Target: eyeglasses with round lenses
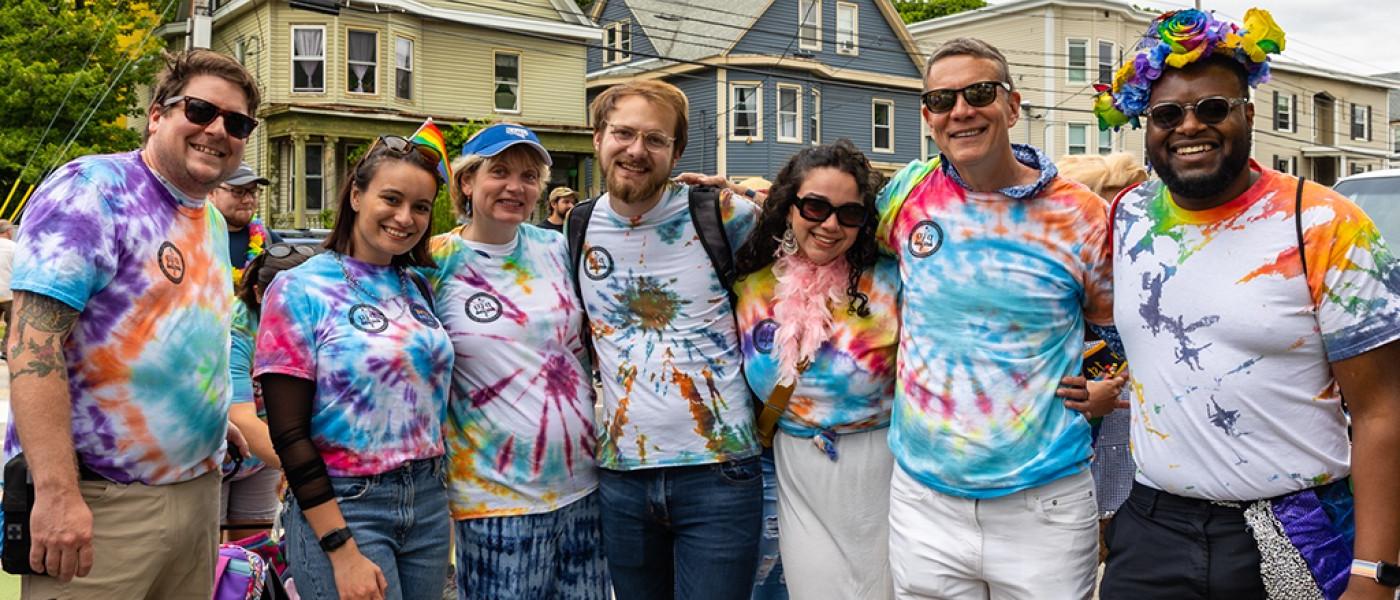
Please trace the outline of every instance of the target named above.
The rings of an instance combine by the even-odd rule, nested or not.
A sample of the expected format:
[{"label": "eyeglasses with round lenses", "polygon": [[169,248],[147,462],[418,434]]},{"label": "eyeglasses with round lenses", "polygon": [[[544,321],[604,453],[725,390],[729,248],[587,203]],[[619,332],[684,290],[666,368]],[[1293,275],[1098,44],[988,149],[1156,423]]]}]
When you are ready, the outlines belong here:
[{"label": "eyeglasses with round lenses", "polygon": [[930,112],[939,114],[951,111],[956,105],[958,95],[962,95],[965,101],[972,107],[984,107],[989,105],[997,99],[997,89],[1004,89],[1009,93],[1012,87],[1006,82],[989,80],[974,83],[962,88],[953,88],[937,89],[926,92],[921,97],[924,105]]},{"label": "eyeglasses with round lenses", "polygon": [[1231,98],[1214,96],[1201,99],[1191,103],[1162,102],[1149,107],[1146,112],[1153,125],[1163,129],[1173,129],[1181,125],[1184,121],[1187,111],[1193,112],[1197,120],[1206,125],[1215,125],[1224,121],[1235,107],[1249,103],[1248,98]]},{"label": "eyeglasses with round lenses", "polygon": [[313,247],[308,245],[280,243],[266,247],[265,251],[270,257],[277,258],[285,258],[289,256],[294,252],[301,255],[310,257],[315,255],[318,251]]},{"label": "eyeglasses with round lenses", "polygon": [[867,221],[869,216],[868,212],[863,204],[855,203],[834,206],[827,199],[817,196],[810,195],[799,198],[796,203],[799,213],[804,219],[814,223],[821,223],[826,221],[834,212],[838,223],[844,227],[857,228],[863,226]]},{"label": "eyeglasses with round lenses", "polygon": [[607,124],[608,130],[615,141],[625,146],[630,146],[641,136],[645,148],[654,152],[660,152],[670,149],[676,138],[657,131],[641,132],[635,129],[611,124]]},{"label": "eyeglasses with round lenses", "polygon": [[185,117],[189,121],[197,125],[206,126],[213,122],[215,118],[222,116],[224,120],[224,129],[229,136],[239,139],[247,139],[258,124],[255,119],[241,113],[224,110],[205,100],[190,96],[174,96],[161,103],[163,107],[170,107],[183,101]]}]

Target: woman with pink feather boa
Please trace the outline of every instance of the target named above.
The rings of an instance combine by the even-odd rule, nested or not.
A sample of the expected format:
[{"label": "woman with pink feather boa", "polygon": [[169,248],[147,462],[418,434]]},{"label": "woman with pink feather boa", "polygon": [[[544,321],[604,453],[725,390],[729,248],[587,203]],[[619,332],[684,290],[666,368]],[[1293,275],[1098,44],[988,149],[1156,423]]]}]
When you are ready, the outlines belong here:
[{"label": "woman with pink feather boa", "polygon": [[899,278],[895,261],[879,255],[875,239],[876,195],[884,179],[848,140],[801,150],[778,174],[754,233],[738,252],[738,314],[747,383],[760,399],[771,402],[786,394],[774,392],[784,386],[794,386],[779,419],[773,441],[779,485],[778,529],[785,578],[792,597],[893,598],[887,554],[889,484],[894,460],[886,442],[895,383]]}]

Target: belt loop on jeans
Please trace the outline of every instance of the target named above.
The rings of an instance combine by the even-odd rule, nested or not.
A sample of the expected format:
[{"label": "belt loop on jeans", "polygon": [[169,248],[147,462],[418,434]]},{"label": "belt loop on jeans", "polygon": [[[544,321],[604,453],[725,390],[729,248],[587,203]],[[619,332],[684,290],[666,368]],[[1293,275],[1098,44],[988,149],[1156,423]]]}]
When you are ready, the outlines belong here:
[{"label": "belt loop on jeans", "polygon": [[1156,505],[1161,492],[1141,484],[1135,483],[1134,485],[1140,486],[1147,494],[1147,504],[1145,512],[1148,517],[1154,516]]}]

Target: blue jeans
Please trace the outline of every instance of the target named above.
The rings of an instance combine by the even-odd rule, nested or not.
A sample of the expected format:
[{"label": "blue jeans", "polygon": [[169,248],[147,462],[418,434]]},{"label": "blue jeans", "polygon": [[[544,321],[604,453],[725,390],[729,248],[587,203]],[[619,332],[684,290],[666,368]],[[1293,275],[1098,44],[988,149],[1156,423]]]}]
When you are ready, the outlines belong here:
[{"label": "blue jeans", "polygon": [[608,600],[609,582],[603,553],[599,494],[595,492],[571,504],[547,513],[462,520],[456,523],[458,599],[577,600]]},{"label": "blue jeans", "polygon": [[752,600],[785,600],[789,599],[779,548],[778,507],[778,478],[775,471],[773,451],[770,447],[762,453],[763,491],[763,522],[758,569],[752,595]]},{"label": "blue jeans", "polygon": [[623,471],[600,469],[604,544],[615,593],[618,600],[657,600],[675,598],[683,600],[748,600],[753,587],[762,521],[762,473],[758,456],[735,461],[704,465]]},{"label": "blue jeans", "polygon": [[[449,566],[451,521],[448,511],[443,459],[436,458],[411,462],[383,474],[361,477],[330,477],[339,507],[361,553],[381,569],[388,583],[385,600],[442,598]],[[333,567],[294,498],[290,496],[284,517],[289,569],[302,599],[311,600],[338,598]]]}]

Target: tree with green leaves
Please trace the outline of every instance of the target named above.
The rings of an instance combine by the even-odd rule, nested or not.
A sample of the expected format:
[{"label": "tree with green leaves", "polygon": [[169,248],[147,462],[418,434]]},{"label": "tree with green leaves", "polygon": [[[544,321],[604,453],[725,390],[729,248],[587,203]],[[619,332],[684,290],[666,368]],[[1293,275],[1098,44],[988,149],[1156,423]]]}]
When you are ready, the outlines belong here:
[{"label": "tree with green leaves", "polygon": [[149,82],[160,65],[161,40],[150,31],[161,23],[162,15],[173,16],[177,7],[175,0],[7,0],[0,3],[0,186],[0,194],[8,195],[17,180],[21,183],[17,197],[53,168],[81,155],[131,150],[141,143],[141,133],[127,127],[126,118],[145,112],[138,104],[138,87]]},{"label": "tree with green leaves", "polygon": [[903,21],[908,24],[958,13],[987,6],[984,0],[903,0],[893,2]]}]

